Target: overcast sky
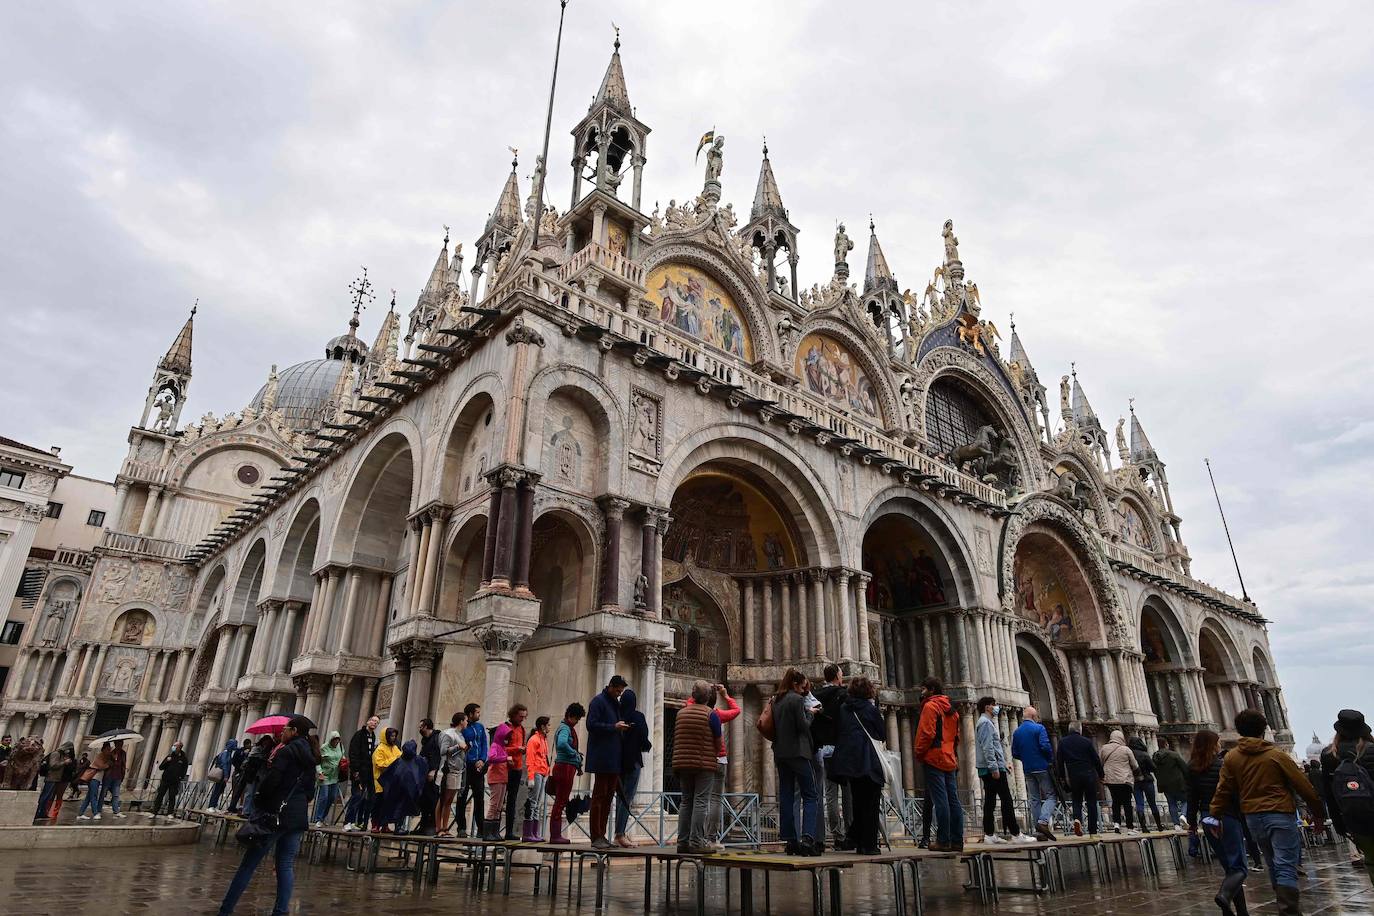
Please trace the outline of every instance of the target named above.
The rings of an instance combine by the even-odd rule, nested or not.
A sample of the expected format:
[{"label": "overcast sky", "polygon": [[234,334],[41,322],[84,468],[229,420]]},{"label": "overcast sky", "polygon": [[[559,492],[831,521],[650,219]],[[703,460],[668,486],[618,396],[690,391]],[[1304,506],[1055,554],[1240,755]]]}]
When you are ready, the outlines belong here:
[{"label": "overcast sky", "polygon": [[[802,285],[827,279],[834,220],[847,220],[861,265],[870,211],[899,282],[921,290],[941,257],[940,224],[952,217],[986,315],[1005,329],[1011,311],[1039,375],[1051,388],[1074,360],[1088,397],[1109,429],[1131,399],[1165,462],[1197,576],[1239,593],[1202,461],[1212,458],[1249,591],[1266,615],[1301,748],[1314,730],[1327,739],[1338,706],[1374,711],[1369,449],[1374,445],[1371,342],[1374,13],[1367,4],[1038,4],[774,3],[571,0],[551,148],[550,199],[566,208],[572,127],[583,114],[605,68],[616,21],[631,99],[650,128],[645,203],[691,198],[701,186],[694,141],[710,127],[726,135],[725,200],[748,212],[765,132],[783,197],[799,227]],[[0,433],[40,446],[59,445],[78,473],[109,478],[116,471],[155,364],[198,296],[194,375],[185,419],[242,408],[276,364],[314,358],[348,320],[347,287],[364,264],[383,293],[363,321],[370,341],[391,286],[408,310],[430,270],[447,222],[469,252],[519,147],[522,185],[542,140],[557,2],[11,4],[0,36],[0,282],[7,390]]]}]

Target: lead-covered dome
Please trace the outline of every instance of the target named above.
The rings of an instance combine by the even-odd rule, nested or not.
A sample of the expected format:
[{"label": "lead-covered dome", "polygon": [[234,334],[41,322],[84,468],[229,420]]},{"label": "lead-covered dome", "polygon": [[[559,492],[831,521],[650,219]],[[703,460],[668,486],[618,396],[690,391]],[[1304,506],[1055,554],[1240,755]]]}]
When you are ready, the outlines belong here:
[{"label": "lead-covered dome", "polygon": [[[298,363],[280,372],[276,408],[289,426],[298,431],[312,431],[320,427],[328,415],[330,398],[347,363],[341,359],[323,358]],[[266,390],[263,385],[249,404],[253,409],[260,409]]]}]

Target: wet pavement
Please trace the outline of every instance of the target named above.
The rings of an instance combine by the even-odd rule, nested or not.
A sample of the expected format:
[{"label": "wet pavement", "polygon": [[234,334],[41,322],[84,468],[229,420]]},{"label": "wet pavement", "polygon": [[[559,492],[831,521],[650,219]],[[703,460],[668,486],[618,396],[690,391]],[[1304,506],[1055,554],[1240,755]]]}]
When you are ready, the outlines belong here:
[{"label": "wet pavement", "polygon": [[[214,913],[241,856],[232,844],[218,848],[208,837],[196,845],[183,847],[65,851],[48,849],[0,854],[0,912],[30,915],[86,913]],[[926,912],[931,915],[1104,916],[1121,913],[1148,916],[1217,916],[1211,899],[1221,875],[1197,863],[1178,873],[1163,854],[1159,879],[1143,878],[1134,867],[1129,877],[1104,885],[1076,871],[1076,856],[1065,856],[1068,893],[1036,897],[1027,893],[1003,893],[999,903],[983,906],[959,884],[963,876],[951,863],[931,862],[924,865]],[[438,885],[416,886],[408,875],[358,875],[335,865],[310,865],[303,858],[297,863],[296,892],[290,912],[336,916],[395,914],[494,914],[593,913],[594,876],[589,868],[581,904],[567,893],[566,866],[556,898],[532,896],[528,871],[516,874],[509,898],[488,891],[476,896],[469,889],[466,872],[445,864]],[[1303,911],[1308,916],[1374,916],[1374,892],[1363,869],[1354,869],[1336,847],[1310,851],[1303,886]],[[887,871],[865,866],[844,877],[845,914],[891,913],[895,911]],[[617,861],[610,870],[607,914],[642,913],[643,871],[637,866]],[[765,911],[761,877],[754,911],[782,914],[811,912],[809,882],[802,876],[773,876],[771,909]],[[263,863],[236,913],[269,914],[274,900],[274,877],[270,861]],[[1253,873],[1247,888],[1253,916],[1275,916],[1277,911],[1264,874]],[[709,913],[726,913],[724,880],[713,870],[707,893]],[[677,913],[691,913],[694,895],[686,885]],[[1004,881],[1026,881],[1005,865],[998,867]],[[731,911],[738,911],[738,880],[732,887]],[[663,905],[655,871],[655,908]]]}]

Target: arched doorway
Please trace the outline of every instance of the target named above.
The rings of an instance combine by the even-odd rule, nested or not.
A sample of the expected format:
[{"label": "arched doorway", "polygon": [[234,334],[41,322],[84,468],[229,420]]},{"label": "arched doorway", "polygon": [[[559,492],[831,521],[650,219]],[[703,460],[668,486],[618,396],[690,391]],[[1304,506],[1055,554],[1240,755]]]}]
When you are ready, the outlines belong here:
[{"label": "arched doorway", "polygon": [[1142,609],[1140,627],[1140,644],[1148,698],[1151,708],[1159,722],[1161,734],[1188,734],[1197,730],[1198,718],[1190,697],[1188,668],[1190,661],[1181,625],[1169,605],[1160,596],[1150,596]]},{"label": "arched doorway", "polygon": [[1073,703],[1062,680],[1052,649],[1039,638],[1027,633],[1020,633],[1015,639],[1020,685],[1028,696],[1028,705],[1035,707],[1043,722],[1052,733],[1065,726],[1073,717]]},{"label": "arched doorway", "polygon": [[1234,689],[1236,677],[1232,657],[1228,650],[1226,637],[1210,625],[1205,624],[1199,632],[1199,661],[1202,669],[1207,710],[1210,717],[1223,735],[1234,732],[1233,723],[1234,715],[1240,708]]}]

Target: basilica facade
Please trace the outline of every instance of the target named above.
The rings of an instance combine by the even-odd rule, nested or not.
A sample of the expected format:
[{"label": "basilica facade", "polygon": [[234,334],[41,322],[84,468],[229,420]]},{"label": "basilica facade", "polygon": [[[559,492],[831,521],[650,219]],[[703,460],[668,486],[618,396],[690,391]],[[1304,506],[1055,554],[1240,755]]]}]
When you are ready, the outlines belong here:
[{"label": "basilica facade", "polygon": [[[969,748],[977,696],[996,695],[1009,732],[1019,708],[1032,702],[1055,732],[1080,719],[1101,739],[1109,728],[1186,743],[1198,728],[1225,730],[1237,709],[1263,707],[1283,744],[1293,741],[1258,609],[1194,578],[1164,465],[1134,413],[1104,427],[1075,375],[1042,382],[1014,325],[1004,346],[966,273],[953,223],[931,227],[932,278],[919,294],[899,288],[871,224],[863,262],[842,225],[812,287],[799,285],[799,243],[765,147],[748,214],[723,201],[725,137],[707,136],[703,187],[647,214],[641,196],[650,130],[631,107],[617,43],[601,87],[573,135],[571,201],[565,213],[548,204],[542,160],[525,199],[514,164],[465,268],[462,247],[445,240],[414,310],[387,312],[370,346],[359,335],[359,312],[371,293],[366,275],[355,284],[353,321],[317,358],[276,371],[243,410],[188,422],[181,416],[192,374],[193,313],[158,365],[116,486],[116,503],[73,615],[30,628],[0,708],[10,730],[66,739],[125,724],[146,734],[140,776],[179,737],[201,776],[213,751],[266,711],[299,711],[346,734],[373,712],[412,735],[422,715],[440,720],[474,700],[493,724],[512,701],[555,717],[621,672],[637,690],[653,732],[652,788],[663,787],[671,718],[697,677],[724,682],[746,711],[730,725],[730,790],[772,793],[775,773],[753,718],[788,665],[818,674],[827,660],[874,678],[908,786],[921,783],[912,753],[918,682],[935,674],[961,709]],[[973,785],[971,749],[961,761]]]}]

